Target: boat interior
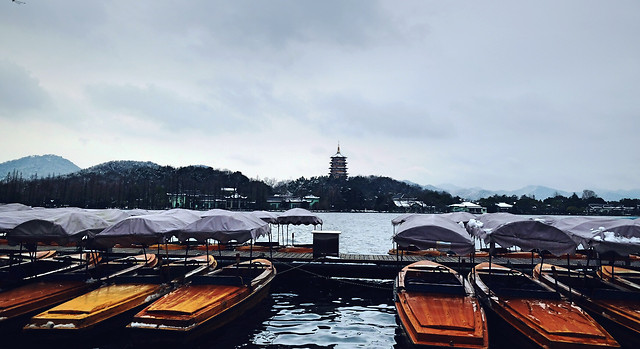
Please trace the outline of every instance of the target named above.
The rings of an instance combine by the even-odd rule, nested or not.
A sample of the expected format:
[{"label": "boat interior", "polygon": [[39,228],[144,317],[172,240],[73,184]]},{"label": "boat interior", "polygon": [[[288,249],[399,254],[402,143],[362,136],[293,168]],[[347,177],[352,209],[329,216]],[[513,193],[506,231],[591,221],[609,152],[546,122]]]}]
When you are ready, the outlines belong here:
[{"label": "boat interior", "polygon": [[433,293],[441,294],[462,295],[466,295],[465,289],[460,280],[447,268],[443,267],[421,266],[415,266],[406,270],[404,281],[404,289],[408,292]]},{"label": "boat interior", "polygon": [[567,269],[559,268],[554,271],[548,273],[554,279],[567,287],[593,299],[618,300],[640,300],[640,294],[623,290],[610,283],[592,275],[586,273],[574,271],[568,272]]},{"label": "boat interior", "polygon": [[208,274],[200,275],[195,275],[191,280],[193,285],[220,285],[237,286],[248,285],[261,274],[265,273],[270,267],[269,265],[258,262],[250,263],[240,263],[216,270]]},{"label": "boat interior", "polygon": [[486,286],[490,289],[492,293],[499,297],[529,298],[546,299],[560,299],[560,294],[549,289],[520,272],[513,270],[495,269],[491,271],[487,270],[477,271],[477,275]]},{"label": "boat interior", "polygon": [[[28,279],[32,279],[37,277],[44,276],[51,273],[80,268],[88,264],[82,255],[57,255],[51,258],[38,259],[31,262],[26,262],[15,265],[8,265],[0,267],[0,286],[4,287],[10,285],[18,284]],[[95,263],[95,259],[91,259],[89,263]]]}]

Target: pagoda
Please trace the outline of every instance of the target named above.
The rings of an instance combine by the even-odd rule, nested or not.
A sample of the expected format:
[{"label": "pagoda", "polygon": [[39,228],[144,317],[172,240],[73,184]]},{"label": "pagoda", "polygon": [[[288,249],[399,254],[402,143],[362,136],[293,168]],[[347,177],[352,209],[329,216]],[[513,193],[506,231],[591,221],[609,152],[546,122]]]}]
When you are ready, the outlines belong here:
[{"label": "pagoda", "polygon": [[330,170],[329,177],[332,178],[342,179],[346,179],[348,175],[347,170],[347,160],[346,162],[347,157],[341,154],[340,150],[340,146],[338,143],[337,153],[331,157]]}]

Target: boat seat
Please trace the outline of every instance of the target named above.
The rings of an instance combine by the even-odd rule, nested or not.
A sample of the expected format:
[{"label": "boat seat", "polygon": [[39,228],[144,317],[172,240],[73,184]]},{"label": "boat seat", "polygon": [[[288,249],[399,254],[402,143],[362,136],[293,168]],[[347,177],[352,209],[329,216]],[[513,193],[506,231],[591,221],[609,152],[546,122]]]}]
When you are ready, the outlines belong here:
[{"label": "boat seat", "polygon": [[415,282],[405,283],[405,290],[408,292],[433,293],[441,294],[460,295],[464,295],[466,294],[463,286],[458,284],[441,284],[437,283]]},{"label": "boat seat", "polygon": [[237,286],[241,286],[245,285],[242,276],[214,275],[197,275],[192,277],[191,283],[194,285],[214,285]]},{"label": "boat seat", "polygon": [[560,299],[560,295],[558,293],[546,290],[531,289],[519,288],[506,288],[502,288],[496,289],[494,293],[501,297],[527,298],[546,299]]}]

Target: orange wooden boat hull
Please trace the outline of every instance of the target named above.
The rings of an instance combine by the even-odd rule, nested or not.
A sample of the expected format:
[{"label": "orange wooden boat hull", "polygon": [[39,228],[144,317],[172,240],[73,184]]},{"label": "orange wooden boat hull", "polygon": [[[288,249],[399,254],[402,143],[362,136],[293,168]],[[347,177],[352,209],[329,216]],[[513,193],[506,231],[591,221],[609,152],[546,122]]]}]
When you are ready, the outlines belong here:
[{"label": "orange wooden boat hull", "polygon": [[602,278],[617,285],[621,286],[631,291],[640,291],[640,271],[639,271],[617,266],[615,267],[608,265],[603,265],[598,270],[598,275]]},{"label": "orange wooden boat hull", "polygon": [[[226,281],[222,284],[202,284],[197,281],[173,291],[136,314],[131,323],[127,326],[143,334],[150,335],[149,338],[165,338],[169,337],[182,338],[193,336],[216,329],[235,319],[254,306],[267,296],[270,284],[276,273],[275,269],[269,260],[257,259],[252,261],[262,266],[260,273],[252,281],[250,286],[240,283]],[[217,274],[223,274],[225,269],[229,271],[229,275],[233,278],[234,265],[221,269]],[[247,261],[240,265],[248,265]],[[212,275],[216,275],[215,271]]]},{"label": "orange wooden boat hull", "polygon": [[[488,308],[504,321],[536,345],[546,348],[616,348],[620,345],[610,334],[587,313],[567,300],[561,298],[550,288],[535,281],[518,271],[495,264],[491,266],[491,277],[488,263],[481,263],[475,267],[474,271],[469,277],[470,281],[475,283],[478,296],[483,300],[484,306]],[[507,287],[500,289],[491,286],[491,280],[502,278],[506,281]],[[522,285],[529,285],[520,287],[522,281]]]},{"label": "orange wooden boat hull", "polygon": [[[106,285],[61,304],[37,315],[32,318],[29,324],[23,328],[28,331],[45,331],[56,334],[69,334],[88,331],[99,325],[130,311],[134,311],[167,293],[170,289],[170,283],[152,284],[136,281]],[[183,261],[175,261],[173,265],[194,265],[193,270],[205,271],[209,265],[215,265],[215,259],[211,256],[199,256]]]},{"label": "orange wooden boat hull", "polygon": [[145,304],[152,300],[161,296],[167,285],[143,284],[119,284],[105,286],[80,296],[37,315],[32,318],[30,324],[26,325],[24,330],[54,330],[75,332],[90,329],[104,321]]},{"label": "orange wooden boat hull", "polygon": [[[462,283],[463,279],[453,270],[431,261],[420,261],[404,267],[397,277],[396,284],[395,307],[403,329],[413,344],[417,346],[451,348],[488,348],[489,341],[486,318],[483,311],[473,294],[473,290],[467,283],[466,292]],[[436,283],[434,289],[430,289],[430,284],[421,284],[420,287],[427,287],[423,290],[413,289],[408,280],[415,279],[427,282],[436,280],[424,275],[433,275],[433,272],[451,274],[454,287],[459,287],[460,294],[449,294],[435,289],[440,285]]]},{"label": "orange wooden boat hull", "polygon": [[[626,290],[624,288],[593,278],[593,282],[602,282],[604,286],[598,286],[603,289],[597,294],[604,295],[601,297],[595,293],[591,296],[584,294],[578,289],[574,287],[570,288],[561,281],[556,282],[556,278],[569,272],[566,268],[558,266],[553,266],[555,269],[555,276],[550,264],[539,264],[534,267],[534,276],[551,287],[557,287],[559,292],[564,292],[567,296],[571,291],[571,299],[583,308],[596,316],[601,317],[603,321],[606,321],[614,327],[608,326],[610,330],[616,331],[619,339],[626,341],[632,340],[635,346],[640,345],[640,293]],[[568,275],[573,275],[573,280],[584,283],[579,274],[573,272]],[[608,292],[609,296],[605,295]]]},{"label": "orange wooden boat hull", "polygon": [[[56,280],[50,280],[37,282],[10,289],[0,293],[0,324],[4,321],[8,321],[43,309],[48,308],[73,298],[89,290],[94,285],[86,280],[91,276],[83,271],[75,275],[63,274]],[[119,261],[114,261],[109,265],[112,270],[119,265],[123,265],[122,269],[112,272],[111,276],[118,275],[128,271],[132,271],[145,265],[152,267],[158,262],[154,255],[140,255],[126,258]]]},{"label": "orange wooden boat hull", "polygon": [[313,253],[313,248],[309,247],[297,247],[293,246],[295,247],[283,247],[278,249],[278,252],[289,253]]},{"label": "orange wooden boat hull", "polygon": [[399,254],[404,255],[408,255],[429,256],[444,256],[448,255],[444,252],[439,251],[435,250],[400,250],[392,249],[388,251],[388,254],[393,255]]}]

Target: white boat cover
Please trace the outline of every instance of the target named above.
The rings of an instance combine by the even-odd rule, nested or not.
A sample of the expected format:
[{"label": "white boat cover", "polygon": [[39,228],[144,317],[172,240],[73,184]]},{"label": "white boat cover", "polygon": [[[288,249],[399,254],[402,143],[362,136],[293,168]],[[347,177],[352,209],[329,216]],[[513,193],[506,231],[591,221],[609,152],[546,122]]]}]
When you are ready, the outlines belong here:
[{"label": "white boat cover", "polygon": [[32,208],[33,207],[18,203],[10,203],[8,204],[0,204],[0,213],[6,212],[19,211],[32,210]]},{"label": "white boat cover", "polygon": [[275,213],[267,211],[252,211],[251,213],[268,223],[273,224],[277,224],[277,221],[278,215]]},{"label": "white boat cover", "polygon": [[291,224],[294,225],[322,225],[324,221],[317,216],[311,212],[305,209],[299,208],[295,208],[286,211],[279,215],[277,219],[278,224],[285,225]]},{"label": "white boat cover", "polygon": [[547,251],[555,255],[559,255],[567,253],[574,253],[578,244],[567,232],[552,225],[553,221],[545,220],[545,219],[514,215],[509,213],[489,213],[478,216],[476,219],[471,219],[467,225],[467,230],[474,236],[484,239],[485,243],[494,243],[506,248],[517,246],[524,251],[536,250]]},{"label": "white boat cover", "polygon": [[553,225],[568,232],[578,244],[582,244],[585,248],[591,246],[600,253],[614,252],[621,255],[626,255],[634,253],[640,253],[640,219],[609,218],[577,217],[568,217],[556,220]]},{"label": "white boat cover", "polygon": [[454,221],[455,222],[463,222],[465,223],[471,220],[476,218],[476,215],[469,212],[461,211],[457,212],[443,213],[442,215]]},{"label": "white boat cover", "polygon": [[130,246],[133,244],[148,245],[166,242],[168,238],[196,220],[200,219],[200,212],[183,209],[173,209],[153,214],[128,217],[96,234],[89,234],[93,239],[94,244],[98,247],[113,247],[116,243],[125,246]]},{"label": "white boat cover", "polygon": [[43,217],[30,219],[21,223],[7,233],[6,236],[10,243],[38,243],[36,242],[49,243],[54,242],[60,244],[66,244],[70,242],[78,242],[86,235],[101,231],[110,225],[108,222],[92,212],[78,209],[70,210],[33,210],[36,211],[44,211],[39,213],[44,215]]},{"label": "white boat cover", "polygon": [[408,219],[419,214],[413,213],[405,213],[391,220],[392,225],[395,226],[399,225],[403,223]]},{"label": "white boat cover", "polygon": [[392,238],[400,247],[406,248],[412,245],[420,249],[426,249],[433,248],[444,252],[452,251],[459,255],[474,252],[474,244],[471,238],[465,229],[461,225],[442,215],[414,215],[400,224],[398,231]]},{"label": "white boat cover", "polygon": [[178,233],[179,240],[184,241],[190,239],[194,239],[200,242],[204,242],[208,239],[214,239],[222,243],[227,243],[233,240],[242,243],[268,234],[270,231],[268,223],[250,213],[242,212],[234,212],[228,211],[205,216],[193,222],[187,226]]},{"label": "white boat cover", "polygon": [[94,213],[105,220],[111,225],[118,223],[120,221],[133,215],[131,211],[127,211],[118,209],[90,209],[87,211]]}]

